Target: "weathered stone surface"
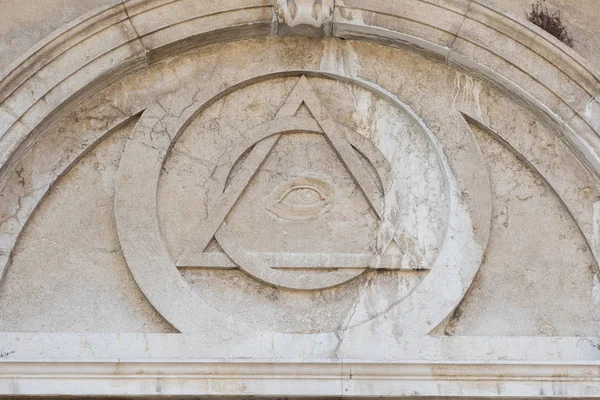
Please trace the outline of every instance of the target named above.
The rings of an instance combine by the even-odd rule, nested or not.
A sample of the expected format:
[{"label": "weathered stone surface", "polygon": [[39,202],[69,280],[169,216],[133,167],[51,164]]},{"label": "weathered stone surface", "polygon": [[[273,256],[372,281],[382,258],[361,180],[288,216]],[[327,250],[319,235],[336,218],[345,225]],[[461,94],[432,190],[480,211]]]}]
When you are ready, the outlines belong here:
[{"label": "weathered stone surface", "polygon": [[94,15],[56,33],[9,70],[0,83],[0,395],[408,396],[533,397],[541,395],[599,397],[598,372],[599,345],[600,157],[598,98],[600,79],[584,59],[546,35],[478,1],[228,1],[220,2],[133,0],[103,6]]},{"label": "weathered stone surface", "polygon": [[80,1],[58,0],[51,0],[40,2],[33,0],[18,1],[8,0],[2,3],[2,14],[0,18],[0,60],[0,71],[6,70],[12,62],[16,60],[30,48],[54,31],[86,14],[92,13],[96,10],[117,4],[117,0],[84,0]]},{"label": "weathered stone surface", "polygon": [[[572,2],[567,0],[545,0],[550,11],[560,11],[562,22],[567,28],[570,35],[573,39],[573,49],[595,65],[596,69],[600,69],[600,55],[598,50],[600,45],[600,28],[597,23],[599,10],[598,5],[594,0],[581,0],[576,2]],[[526,16],[531,10],[532,1],[526,0],[516,0],[512,1],[500,0],[486,0],[486,3],[500,11],[508,13],[516,19],[526,22]]]},{"label": "weathered stone surface", "polygon": [[[112,211],[114,200],[114,184],[120,156],[133,127],[131,123],[117,131],[82,158],[52,190],[28,223],[28,229],[13,252],[12,263],[1,285],[2,300],[0,304],[0,331],[27,332],[172,332],[171,328],[153,310],[135,284],[122,257]],[[31,190],[25,182],[27,172],[22,170],[20,191]]]}]

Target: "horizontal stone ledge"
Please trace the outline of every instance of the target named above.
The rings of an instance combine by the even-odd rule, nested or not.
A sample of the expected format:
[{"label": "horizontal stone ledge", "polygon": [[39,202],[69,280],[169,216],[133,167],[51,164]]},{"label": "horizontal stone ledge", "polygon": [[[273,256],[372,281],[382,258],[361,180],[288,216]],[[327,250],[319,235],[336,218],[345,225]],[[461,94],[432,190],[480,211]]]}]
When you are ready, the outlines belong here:
[{"label": "horizontal stone ledge", "polygon": [[[374,358],[372,350],[362,359],[350,349],[343,350],[340,340],[325,340],[325,336],[316,334],[310,338],[311,347],[303,336],[269,333],[230,343],[222,337],[203,338],[193,334],[150,334],[2,333],[0,337],[0,396],[109,396],[113,395],[150,396],[212,396],[229,398],[239,396],[397,397],[460,396],[482,398],[530,398],[566,395],[579,398],[600,398],[600,355],[595,338],[567,337],[452,337],[441,336],[396,337],[386,342],[376,334],[370,335],[374,347],[385,347],[384,357]],[[356,341],[353,347],[360,347]]]},{"label": "horizontal stone ledge", "polygon": [[183,362],[175,360],[148,361],[144,362],[114,360],[98,362],[32,362],[0,363],[0,395],[60,395],[89,396],[123,394],[139,396],[199,396],[312,396],[385,397],[408,396],[412,398],[435,396],[459,396],[483,398],[525,398],[568,395],[580,398],[599,398],[600,384],[597,365],[518,363],[407,363],[317,362],[304,363],[300,362],[237,361],[233,362]]}]

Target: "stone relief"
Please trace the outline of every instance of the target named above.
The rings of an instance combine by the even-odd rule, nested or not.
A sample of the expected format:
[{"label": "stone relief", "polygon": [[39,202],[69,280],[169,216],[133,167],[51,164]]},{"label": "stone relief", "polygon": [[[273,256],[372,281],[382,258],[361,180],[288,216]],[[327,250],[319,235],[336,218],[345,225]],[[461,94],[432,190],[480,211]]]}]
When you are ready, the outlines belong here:
[{"label": "stone relief", "polygon": [[276,189],[270,199],[272,205],[264,208],[280,219],[291,221],[308,221],[317,220],[325,216],[333,209],[335,194],[331,185],[327,182],[318,178],[307,177],[299,177],[288,183]]},{"label": "stone relief", "polygon": [[[586,216],[576,209],[593,200],[593,186],[568,158],[566,149],[556,155],[560,162],[549,162],[530,153],[543,144],[554,152],[561,148],[543,124],[532,126],[533,118],[479,81],[403,51],[393,57],[374,45],[327,40],[321,43],[287,38],[280,41],[249,42],[254,50],[240,53],[241,44],[224,44],[153,66],[149,71],[118,83],[87,103],[39,143],[38,155],[82,131],[89,137],[44,160],[52,168],[38,169],[35,156],[27,160],[8,184],[15,192],[4,192],[4,215],[15,214],[7,205],[22,204],[15,219],[5,219],[2,243],[8,245],[19,221],[27,221],[27,209],[46,193],[40,182],[51,182],[53,170],[67,182],[43,202],[19,241],[0,304],[8,329],[45,330],[33,316],[19,319],[17,293],[29,290],[15,283],[21,275],[33,279],[40,258],[57,259],[43,268],[61,268],[62,277],[76,272],[83,280],[75,293],[86,292],[84,280],[109,259],[117,277],[124,284],[114,287],[133,298],[122,304],[156,312],[149,320],[140,312],[128,323],[106,293],[76,312],[107,303],[106,311],[95,316],[120,315],[114,331],[177,331],[208,335],[220,326],[236,335],[264,332],[325,335],[374,328],[395,335],[495,333],[493,322],[505,316],[507,333],[572,331],[539,310],[488,318],[482,306],[496,307],[509,285],[483,291],[499,268],[504,258],[519,272],[525,249],[503,258],[505,240],[488,243],[487,234],[498,234],[497,223],[509,222],[510,230],[522,229],[515,215],[489,186],[496,179],[483,155],[477,124],[512,133],[500,111],[508,108],[521,126],[529,126],[529,135],[542,135],[538,141],[517,133],[509,139],[542,173],[587,233]],[[51,231],[52,207],[70,197],[104,199],[96,223],[107,227],[94,245],[83,246],[63,232],[61,238],[45,237]],[[112,178],[102,178],[106,194],[77,195],[75,178],[98,190],[97,182],[69,166],[88,145],[106,142],[105,134],[126,126],[129,130],[109,169],[101,158],[96,165]],[[86,249],[90,257],[69,259],[50,255],[70,246]],[[571,192],[558,179],[565,170],[587,191]],[[584,246],[576,240],[557,242],[556,248],[566,254]],[[40,284],[46,288],[35,298],[46,303],[56,285]],[[241,71],[213,67],[242,62],[254,66]],[[65,315],[51,330],[62,330],[78,314]],[[514,321],[517,315],[529,315],[540,322],[526,325]],[[429,80],[411,80],[418,67],[428,71]],[[95,331],[106,325],[98,320],[78,327]],[[125,290],[129,271],[140,291]],[[577,265],[588,263],[590,255],[574,253]],[[433,108],[425,94],[436,90],[440,93]],[[547,263],[554,277],[561,276],[558,263]],[[171,67],[178,79],[159,80]],[[575,276],[592,284],[588,269]],[[36,253],[32,240],[48,243]],[[64,228],[86,231],[74,221]],[[495,168],[515,168],[502,159]],[[481,265],[486,278],[474,279]],[[52,302],[68,301],[72,296],[59,296]],[[383,70],[375,59],[388,60]],[[471,319],[459,314],[468,308]],[[522,290],[523,278],[513,292]],[[323,58],[310,58],[321,50]]]},{"label": "stone relief", "polygon": [[[234,175],[225,169],[228,185],[224,185],[221,197],[214,200],[207,219],[203,222],[177,262],[178,267],[209,266],[203,259],[204,251],[213,237],[236,265],[258,279],[277,286],[308,290],[327,288],[323,285],[335,286],[355,277],[367,268],[387,268],[381,262],[381,256],[391,257],[377,252],[388,248],[372,240],[366,242],[365,250],[373,254],[357,253],[343,254],[333,252],[329,254],[307,253],[266,253],[254,252],[250,253],[236,242],[235,235],[224,220],[232,209],[265,160],[276,147],[283,132],[300,132],[304,135],[295,141],[308,141],[307,132],[325,137],[324,146],[330,146],[338,159],[333,161],[344,165],[344,173],[349,176],[370,208],[362,213],[347,213],[349,218],[358,220],[369,219],[380,224],[385,207],[384,198],[391,185],[391,168],[381,153],[366,141],[358,138],[348,141],[345,130],[324,118],[326,112],[303,75],[273,120],[253,128],[242,136],[242,144],[236,145],[220,158],[229,159],[232,170],[241,162]],[[268,186],[276,186],[275,194],[245,200],[255,204],[262,204],[262,208],[270,211],[276,218],[274,224],[253,224],[254,233],[246,232],[246,235],[270,235],[270,240],[276,243],[279,235],[295,235],[291,241],[298,243],[314,241],[344,242],[344,237],[329,238],[327,231],[310,222],[321,218],[335,209],[343,209],[347,200],[339,193],[345,191],[341,188],[335,189],[328,181],[344,184],[330,175],[331,165],[323,164],[321,170],[309,170],[292,150],[292,142],[287,144],[288,160],[275,175],[285,177],[285,181],[271,179]],[[374,153],[383,169],[381,173],[370,163],[375,173],[370,177],[359,157],[360,150],[367,156]],[[325,274],[292,276],[292,270],[300,270],[306,268],[310,269],[339,270]],[[297,110],[304,105],[313,117],[296,117]],[[320,149],[306,149],[306,157],[319,157]],[[251,218],[260,213],[260,209],[249,209],[244,218]],[[335,224],[339,217],[331,216],[325,224]],[[364,235],[376,238],[382,236],[365,230]],[[299,174],[291,172],[302,168],[307,168]],[[338,194],[337,204],[333,203],[336,190]],[[329,281],[327,276],[340,276]],[[396,267],[401,267],[401,263],[396,260]],[[393,236],[383,240],[394,241]],[[358,271],[341,271],[354,268]],[[340,210],[333,214],[345,214]],[[358,134],[348,131],[349,136]],[[290,271],[275,271],[282,268]]]},{"label": "stone relief", "polygon": [[[482,253],[468,226],[457,222],[467,216],[453,199],[456,195],[456,184],[432,135],[399,104],[395,105],[383,95],[352,84],[325,78],[293,74],[287,78],[263,79],[261,83],[241,85],[239,98],[257,95],[249,108],[239,105],[250,114],[224,131],[225,121],[217,119],[209,123],[215,130],[197,130],[195,123],[220,102],[235,105],[235,92],[209,101],[214,104],[188,122],[180,115],[155,115],[149,110],[144,113],[121,160],[115,205],[120,239],[129,266],[145,294],[164,317],[182,331],[202,329],[196,324],[206,319],[204,307],[209,304],[225,316],[235,312],[237,302],[251,304],[259,299],[255,294],[240,290],[238,301],[219,301],[214,288],[199,290],[200,274],[212,275],[238,268],[261,283],[285,290],[320,291],[338,287],[328,306],[349,307],[346,291],[352,291],[369,277],[364,272],[391,271],[392,277],[377,284],[389,291],[388,297],[355,324],[363,323],[388,311],[391,304],[407,304],[400,319],[409,331],[446,317],[452,303],[436,304],[434,287],[456,285],[459,298],[466,288],[463,279],[473,279]],[[178,237],[186,243],[177,254],[169,254],[163,246],[144,245],[143,254],[164,261],[163,265],[143,260],[137,249],[140,241],[137,231],[150,218],[163,219],[163,232],[182,227],[159,217],[170,204],[161,201],[161,187],[169,186],[171,195],[181,189],[168,183],[173,172],[169,159],[178,155],[180,140],[187,154],[193,155],[194,148],[211,155],[191,167],[204,195],[191,194],[179,224],[190,225],[189,213],[196,208],[201,215],[189,237]],[[373,131],[373,138],[348,128],[347,112],[356,113],[351,101],[343,112],[328,108],[315,90],[316,86],[328,87],[342,98],[349,96],[382,101],[382,123],[387,120],[391,129]],[[139,176],[140,156],[147,155],[148,148],[156,149],[158,157],[166,157],[164,170]],[[422,191],[421,171],[402,170],[407,157],[416,156],[428,161],[427,171],[430,181]],[[297,304],[290,302],[271,309],[274,321],[283,321],[276,315],[300,312]],[[131,200],[156,195],[158,182],[158,207],[132,207]],[[307,330],[300,322],[275,322],[276,329],[293,332]],[[323,313],[308,297],[301,307],[303,316]],[[404,152],[402,141],[409,140],[408,131],[414,131],[411,146],[419,143],[421,154]],[[309,329],[327,331],[342,323],[346,310],[330,322]],[[169,132],[162,135],[147,130],[158,117]],[[462,251],[459,255],[443,250],[454,241],[461,242]],[[261,326],[254,315],[239,316],[239,322]],[[176,311],[163,301],[169,297],[177,303],[190,305]],[[264,98],[282,98],[281,102],[274,111]],[[186,291],[156,284],[170,281],[186,287]],[[421,216],[415,215],[420,203],[428,210]],[[420,218],[419,224],[411,227],[403,221]],[[151,242],[163,243],[162,234],[157,232]],[[388,145],[380,148],[375,145],[379,140]],[[202,302],[193,307],[193,300],[203,298]],[[437,316],[424,312],[424,306]],[[177,137],[174,143],[164,138]],[[224,293],[236,290],[229,286]]]},{"label": "stone relief", "polygon": [[598,397],[600,258],[599,109],[600,77],[580,56],[535,27],[493,8],[498,1],[359,0],[102,1],[98,8],[49,35],[0,75],[0,396],[83,396],[366,397]]},{"label": "stone relief", "polygon": [[318,28],[331,21],[333,12],[333,0],[277,0],[276,7],[276,13],[278,17],[278,21],[292,27],[299,25],[310,25]]}]

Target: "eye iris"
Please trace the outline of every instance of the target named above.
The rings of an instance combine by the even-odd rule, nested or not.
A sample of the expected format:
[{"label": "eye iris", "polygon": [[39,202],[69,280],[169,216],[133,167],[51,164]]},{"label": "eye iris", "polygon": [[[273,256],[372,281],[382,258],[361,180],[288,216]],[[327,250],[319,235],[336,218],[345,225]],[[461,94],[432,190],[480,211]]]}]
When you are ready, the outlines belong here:
[{"label": "eye iris", "polygon": [[303,204],[308,205],[316,203],[319,199],[318,193],[315,190],[307,188],[305,188],[297,190],[297,194],[296,196],[300,203]]}]

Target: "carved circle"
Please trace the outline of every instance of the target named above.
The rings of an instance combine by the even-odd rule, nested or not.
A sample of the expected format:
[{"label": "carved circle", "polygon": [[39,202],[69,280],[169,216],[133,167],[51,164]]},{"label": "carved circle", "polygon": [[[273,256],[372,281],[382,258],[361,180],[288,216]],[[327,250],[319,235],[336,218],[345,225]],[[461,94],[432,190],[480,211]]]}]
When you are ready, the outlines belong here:
[{"label": "carved circle", "polygon": [[[197,104],[196,111],[170,117],[160,106],[149,108],[142,117],[122,157],[118,175],[115,205],[118,231],[126,261],[141,289],[159,312],[181,332],[196,332],[218,324],[229,324],[227,317],[208,305],[183,279],[165,246],[156,217],[156,192],[160,171],[173,140],[190,119],[229,91],[221,92],[216,87],[208,90]],[[418,287],[399,303],[391,305],[385,313],[386,318],[393,318],[403,333],[427,333],[436,326],[454,309],[468,288],[480,264],[483,250],[475,237],[469,211],[460,199],[460,193],[468,188],[460,185],[471,184],[469,180],[455,179],[471,172],[458,167],[451,171],[435,137],[410,109],[384,91],[359,83],[364,87],[404,108],[417,121],[439,152],[439,160],[445,175],[449,202],[448,229],[442,248],[430,271]],[[217,233],[228,248],[227,227]],[[272,281],[271,277],[264,278],[257,271],[255,276],[263,280]],[[157,132],[157,120],[166,121],[173,120],[163,123]],[[372,149],[366,148],[360,151],[366,154],[373,153]],[[234,246],[225,250],[233,254],[236,250]],[[138,177],[141,168],[149,173]],[[383,182],[390,174],[380,173]],[[238,88],[252,82],[236,84]],[[242,152],[249,146],[239,146]],[[336,77],[345,81],[350,80],[344,77]],[[234,254],[233,258],[245,263]]]}]

